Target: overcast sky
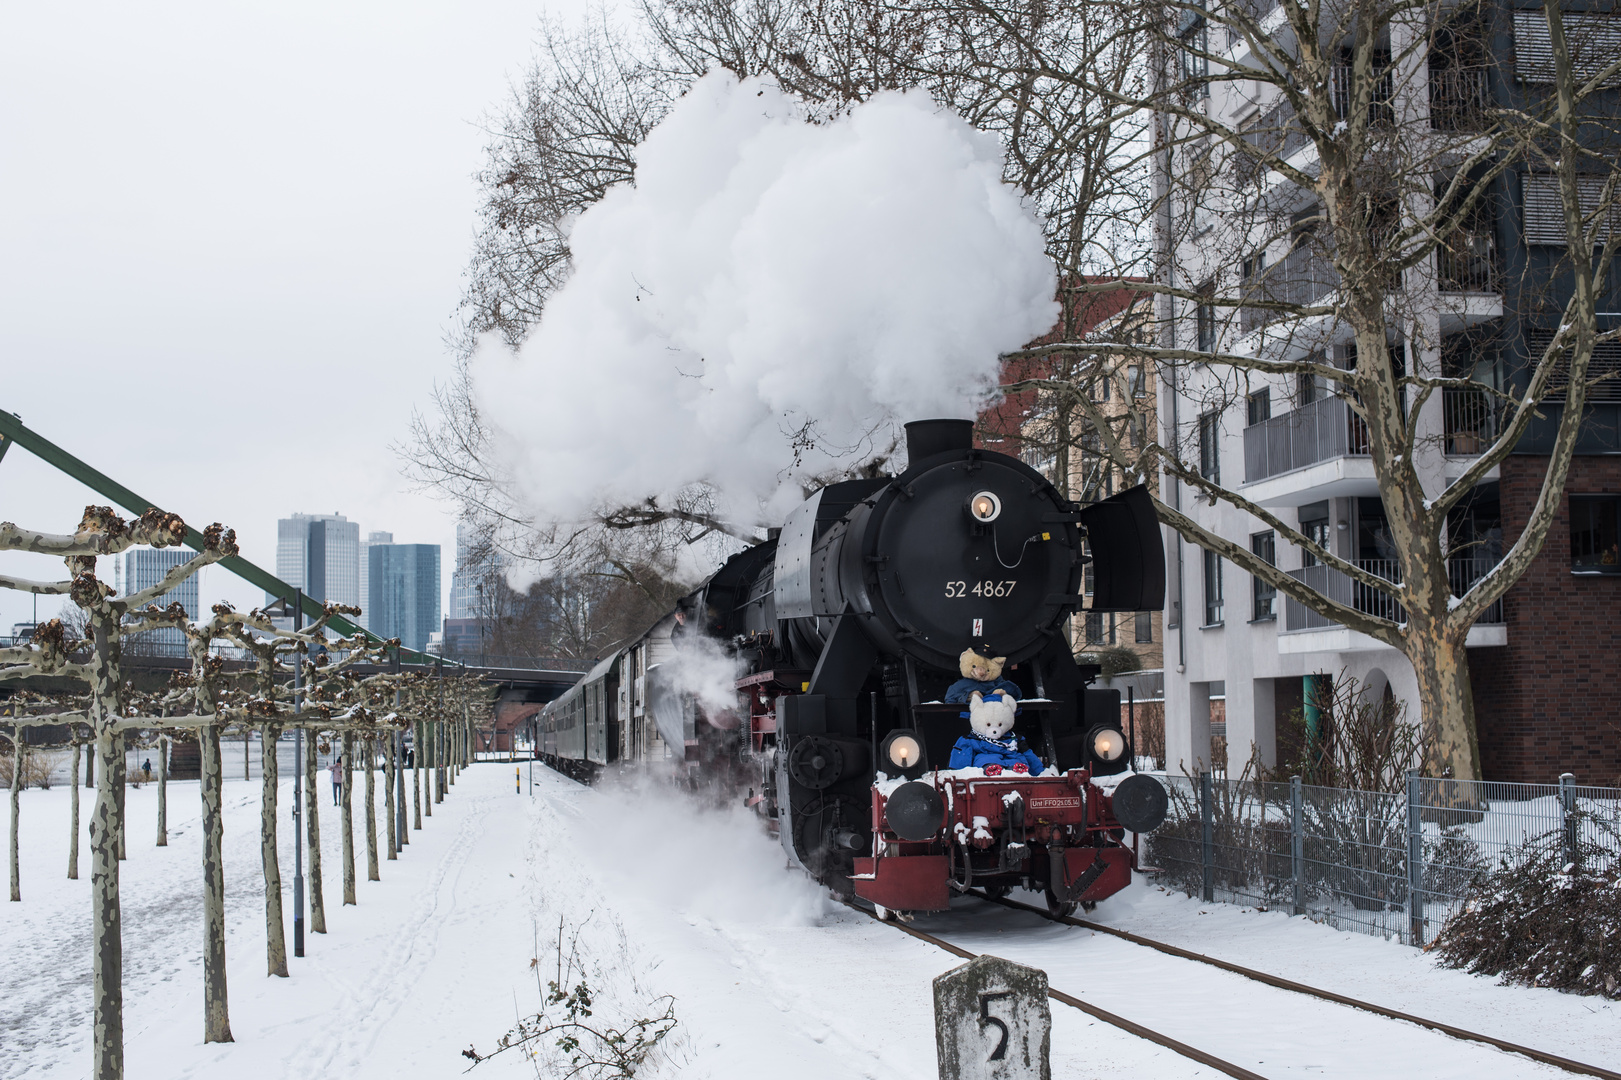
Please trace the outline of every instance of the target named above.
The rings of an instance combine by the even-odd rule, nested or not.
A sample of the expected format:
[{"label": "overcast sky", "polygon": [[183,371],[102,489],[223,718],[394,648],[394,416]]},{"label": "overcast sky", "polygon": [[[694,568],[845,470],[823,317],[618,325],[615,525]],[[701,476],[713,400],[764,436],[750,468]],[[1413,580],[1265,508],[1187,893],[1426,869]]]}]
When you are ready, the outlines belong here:
[{"label": "overcast sky", "polygon": [[[217,520],[235,527],[244,555],[273,573],[276,519],[294,512],[342,512],[366,531],[391,530],[397,542],[441,544],[444,591],[454,562],[454,517],[448,506],[408,487],[392,450],[449,366],[444,334],[452,323],[471,240],[485,116],[500,105],[528,62],[540,13],[577,19],[579,0],[232,4],[192,2],[12,5],[0,17],[0,379],[0,408],[138,493],[200,527]],[[108,501],[14,447],[0,464],[0,518],[49,531],[70,531],[86,503]],[[263,593],[212,567],[203,577],[203,600],[258,604]],[[0,555],[8,572],[57,579],[61,560]],[[31,615],[27,597],[0,589],[0,634]],[[55,614],[60,600],[41,598],[40,617]],[[558,405],[536,401],[537,423]]]}]

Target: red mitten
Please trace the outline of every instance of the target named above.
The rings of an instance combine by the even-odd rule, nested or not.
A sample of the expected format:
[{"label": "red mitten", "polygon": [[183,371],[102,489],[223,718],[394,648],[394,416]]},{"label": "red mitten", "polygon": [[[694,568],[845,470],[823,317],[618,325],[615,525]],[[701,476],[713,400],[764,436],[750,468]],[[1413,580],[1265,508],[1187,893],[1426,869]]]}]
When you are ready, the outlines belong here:
[{"label": "red mitten", "polygon": [[1003,770],[1001,765],[995,763],[991,763],[984,766],[984,771],[987,776],[997,776],[1001,774]]},{"label": "red mitten", "polygon": [[1020,774],[1028,774],[1029,768],[1027,764],[1023,762],[1018,762],[1011,766],[1014,772]]}]

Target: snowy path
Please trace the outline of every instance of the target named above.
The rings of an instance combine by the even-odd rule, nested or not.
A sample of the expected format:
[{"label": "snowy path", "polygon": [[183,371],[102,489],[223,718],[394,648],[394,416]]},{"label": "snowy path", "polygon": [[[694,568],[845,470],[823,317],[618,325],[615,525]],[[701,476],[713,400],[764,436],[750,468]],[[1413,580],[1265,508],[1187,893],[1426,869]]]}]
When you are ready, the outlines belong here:
[{"label": "snowy path", "polygon": [[[825,899],[744,814],[704,812],[663,787],[586,789],[537,767],[534,798],[515,792],[510,766],[475,765],[377,884],[359,881],[359,907],[339,907],[337,821],[328,796],[321,808],[331,932],[309,937],[308,958],[291,960],[292,979],[265,978],[256,821],[257,783],[226,785],[232,1045],[201,1045],[196,784],[171,789],[171,847],[152,847],[153,789],[130,791],[131,857],[125,865],[128,1070],[130,1078],[228,1076],[232,1079],[460,1076],[469,1043],[487,1052],[515,1020],[540,1009],[542,983],[556,974],[558,936],[589,978],[601,1019],[646,1017],[660,995],[673,995],[679,1025],[649,1077],[922,1080],[935,1077],[930,981],[959,960]],[[918,924],[965,946],[1045,967],[1055,985],[1275,1078],[1302,1074],[1338,1076],[1559,1076],[1533,1063],[1273,989],[1118,941],[972,901]],[[1198,904],[1139,884],[1098,908],[1098,919],[1285,975],[1615,1067],[1621,1052],[1614,1004],[1502,986],[1437,968],[1417,951],[1272,915]],[[65,881],[67,793],[60,789],[23,794],[24,903],[0,906],[0,1077],[80,1078],[88,1069],[89,880]],[[1211,1077],[1212,1071],[1058,1005],[1053,1008],[1055,1077]],[[524,1060],[510,1053],[473,1069],[474,1078],[534,1075]],[[291,847],[283,798],[284,876],[291,881]]]}]

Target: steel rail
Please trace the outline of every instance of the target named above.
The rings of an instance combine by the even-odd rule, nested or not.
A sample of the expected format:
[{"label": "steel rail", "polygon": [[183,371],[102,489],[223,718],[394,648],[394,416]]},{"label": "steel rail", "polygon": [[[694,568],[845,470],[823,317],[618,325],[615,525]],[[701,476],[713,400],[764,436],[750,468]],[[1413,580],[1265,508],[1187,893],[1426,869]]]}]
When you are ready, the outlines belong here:
[{"label": "steel rail", "polygon": [[1459,1039],[1481,1043],[1571,1072],[1612,1080],[1621,1080],[1621,1073],[1514,1043],[1442,1022],[1421,1017],[1277,976],[1112,927],[1071,916],[1056,916],[1038,907],[1003,897],[994,897],[973,889],[970,895],[1007,907],[1029,912],[1049,921],[1059,922],[1109,935],[1180,958],[1209,965],[1276,988],[1307,995],[1388,1018],[1428,1028]]},{"label": "steel rail", "polygon": [[[1051,999],[1075,1008],[1097,1019],[1239,1080],[1269,1080],[1266,1077],[1191,1046],[1138,1023],[1105,1010],[1059,990],[1049,987],[1048,994]],[[850,901],[844,901],[847,905],[877,921],[967,960],[975,959],[978,955],[934,935],[899,922],[882,919],[876,913]]]}]

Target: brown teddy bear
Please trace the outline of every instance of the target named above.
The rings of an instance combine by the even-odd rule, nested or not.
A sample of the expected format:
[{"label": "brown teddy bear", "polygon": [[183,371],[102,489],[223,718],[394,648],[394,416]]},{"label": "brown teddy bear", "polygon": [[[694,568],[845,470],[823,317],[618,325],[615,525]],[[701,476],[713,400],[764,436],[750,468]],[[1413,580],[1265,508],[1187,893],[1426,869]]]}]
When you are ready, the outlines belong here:
[{"label": "brown teddy bear", "polygon": [[1006,657],[991,657],[973,646],[963,652],[959,658],[959,669],[962,677],[948,688],[944,698],[945,702],[966,703],[975,691],[986,697],[997,690],[1014,699],[1020,698],[1022,691],[1018,685],[1001,677]]}]

